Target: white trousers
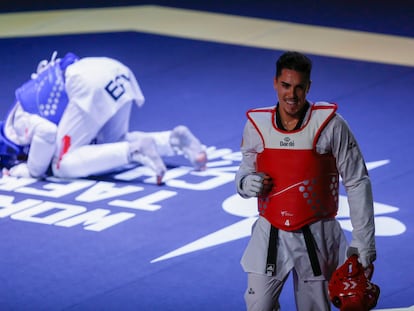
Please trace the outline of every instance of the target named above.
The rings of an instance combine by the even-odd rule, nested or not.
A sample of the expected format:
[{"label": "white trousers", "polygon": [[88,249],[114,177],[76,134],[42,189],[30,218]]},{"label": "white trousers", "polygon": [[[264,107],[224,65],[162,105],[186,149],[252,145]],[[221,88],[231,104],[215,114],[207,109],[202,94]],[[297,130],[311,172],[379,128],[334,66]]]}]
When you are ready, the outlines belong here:
[{"label": "white trousers", "polygon": [[[252,273],[248,273],[248,286],[244,296],[247,308],[248,311],[276,311],[280,310],[279,298],[282,290],[287,278],[283,280],[279,280],[275,277],[271,277],[264,275]],[[329,301],[328,286],[328,282],[325,280],[299,280],[296,271],[292,269],[293,277],[295,302],[296,302],[296,311],[331,311],[331,305]]]},{"label": "white trousers", "polygon": [[327,287],[327,283],[335,269],[345,261],[346,257],[347,241],[339,222],[335,219],[325,219],[312,223],[309,227],[315,241],[316,252],[322,274],[315,277],[311,264],[303,233],[299,231],[290,232],[282,230],[278,230],[278,240],[271,243],[276,243],[277,250],[276,267],[274,277],[266,276],[266,266],[270,235],[270,223],[264,218],[260,216],[252,228],[252,234],[250,240],[241,260],[242,267],[248,276],[248,285],[245,296],[246,303],[248,311],[271,311],[279,309],[279,296],[289,274],[293,273],[293,280],[297,311],[324,311],[331,310]]},{"label": "white trousers", "polygon": [[56,142],[57,146],[52,165],[53,173],[55,176],[67,178],[77,178],[103,174],[121,168],[130,163],[130,148],[129,141],[137,139],[143,135],[150,135],[154,140],[157,146],[160,156],[169,155],[173,155],[174,152],[169,144],[170,131],[148,133],[136,132],[128,133],[132,103],[127,103],[122,106],[112,117],[103,124],[98,124],[91,116],[76,105],[68,105],[59,124],[58,129]]}]

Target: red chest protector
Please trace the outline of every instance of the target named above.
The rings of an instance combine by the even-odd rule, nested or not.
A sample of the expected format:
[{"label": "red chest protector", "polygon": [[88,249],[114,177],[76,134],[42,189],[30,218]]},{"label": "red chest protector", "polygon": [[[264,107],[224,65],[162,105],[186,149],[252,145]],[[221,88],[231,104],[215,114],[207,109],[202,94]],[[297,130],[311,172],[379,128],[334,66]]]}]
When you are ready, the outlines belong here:
[{"label": "red chest protector", "polygon": [[263,140],[264,150],[257,157],[256,168],[257,172],[263,172],[271,176],[275,185],[273,189],[267,196],[258,198],[258,204],[259,214],[264,217],[275,227],[287,231],[293,231],[321,219],[335,217],[338,209],[338,194],[339,178],[334,157],[330,154],[320,155],[315,150],[316,143],[322,130],[334,115],[337,108],[336,104],[316,103],[310,107],[310,116],[300,130],[289,132],[283,131],[277,128],[275,122],[275,109],[257,109],[248,111],[248,116],[258,131]]}]

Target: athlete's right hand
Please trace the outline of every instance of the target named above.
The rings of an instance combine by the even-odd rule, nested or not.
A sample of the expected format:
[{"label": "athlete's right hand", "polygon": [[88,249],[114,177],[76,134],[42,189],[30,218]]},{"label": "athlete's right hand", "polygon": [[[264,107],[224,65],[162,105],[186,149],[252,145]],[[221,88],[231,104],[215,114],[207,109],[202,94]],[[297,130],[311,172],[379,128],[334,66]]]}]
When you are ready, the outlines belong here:
[{"label": "athlete's right hand", "polygon": [[24,162],[16,165],[10,168],[7,172],[6,174],[6,171],[3,171],[3,175],[6,175],[14,177],[19,177],[30,178],[31,176],[27,163]]},{"label": "athlete's right hand", "polygon": [[[242,181],[241,188],[245,195],[249,197],[257,197],[260,195],[264,195],[268,193],[273,186],[271,179],[268,175],[261,173],[254,173],[245,176]],[[263,185],[265,180],[266,180],[266,189],[264,189]],[[266,193],[263,192],[266,190]]]}]

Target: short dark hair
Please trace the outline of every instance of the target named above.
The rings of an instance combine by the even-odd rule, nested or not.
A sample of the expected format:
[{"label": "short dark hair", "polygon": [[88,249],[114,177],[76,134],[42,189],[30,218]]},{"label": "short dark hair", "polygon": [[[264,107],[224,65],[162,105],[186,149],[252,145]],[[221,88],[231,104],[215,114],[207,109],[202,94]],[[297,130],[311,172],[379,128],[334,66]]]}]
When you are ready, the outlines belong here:
[{"label": "short dark hair", "polygon": [[301,53],[293,51],[289,51],[282,54],[279,58],[276,63],[276,77],[279,77],[281,74],[283,69],[289,69],[297,71],[305,74],[310,81],[312,66],[312,61],[308,57]]}]

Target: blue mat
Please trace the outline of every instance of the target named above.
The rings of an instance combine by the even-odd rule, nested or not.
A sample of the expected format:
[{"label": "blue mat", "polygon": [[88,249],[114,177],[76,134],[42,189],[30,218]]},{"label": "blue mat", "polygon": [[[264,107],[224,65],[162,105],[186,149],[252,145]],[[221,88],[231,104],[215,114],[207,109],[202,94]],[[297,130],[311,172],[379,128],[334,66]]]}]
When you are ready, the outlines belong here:
[{"label": "blue mat", "polygon": [[[250,209],[238,211],[237,204],[250,205],[237,199],[233,182],[234,174],[240,162],[239,147],[247,109],[276,103],[273,87],[274,64],[281,51],[251,48],[137,33],[124,32],[0,40],[0,53],[4,68],[0,90],[2,95],[1,116],[5,115],[14,98],[14,89],[29,77],[40,59],[48,58],[55,49],[61,54],[71,50],[81,56],[107,56],[116,58],[129,65],[136,74],[147,100],[142,109],[133,111],[130,128],[148,131],[169,129],[178,124],[186,124],[209,148],[211,159],[207,172],[194,174],[181,157],[166,159],[170,174],[165,186],[156,186],[140,167],[115,174],[68,182],[53,180],[0,180],[0,292],[0,310],[244,310],[243,296],[246,280],[239,261],[248,240],[246,232],[255,216]],[[411,212],[410,184],[414,176],[411,111],[412,86],[414,81],[414,68],[309,55],[314,59],[313,83],[309,99],[333,101],[339,104],[339,111],[348,121],[355,133],[371,169],[379,231],[377,238],[378,252],[374,282],[381,286],[381,297],[377,308],[403,307],[413,304],[414,274],[410,264],[414,254],[412,246],[414,216]],[[281,298],[285,310],[294,310],[290,280]],[[345,226],[349,218],[341,214]],[[12,209],[4,206],[11,203]]]}]

